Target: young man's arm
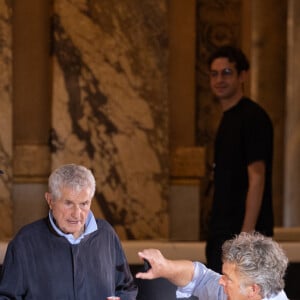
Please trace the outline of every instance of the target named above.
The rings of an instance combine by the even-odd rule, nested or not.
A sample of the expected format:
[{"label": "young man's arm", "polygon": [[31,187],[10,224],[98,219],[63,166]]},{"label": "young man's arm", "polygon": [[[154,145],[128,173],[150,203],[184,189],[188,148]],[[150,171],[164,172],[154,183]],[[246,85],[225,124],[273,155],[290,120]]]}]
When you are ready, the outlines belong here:
[{"label": "young man's arm", "polygon": [[262,161],[258,161],[251,163],[248,167],[248,188],[246,202],[246,207],[244,220],[241,232],[250,232],[255,230],[255,227],[260,210],[262,202],[264,189],[265,179],[265,163]]}]

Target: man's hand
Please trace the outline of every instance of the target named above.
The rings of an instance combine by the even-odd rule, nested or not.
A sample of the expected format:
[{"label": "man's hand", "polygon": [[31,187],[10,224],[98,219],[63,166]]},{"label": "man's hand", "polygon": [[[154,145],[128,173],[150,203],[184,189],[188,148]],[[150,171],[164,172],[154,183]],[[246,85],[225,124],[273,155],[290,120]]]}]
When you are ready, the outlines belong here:
[{"label": "man's hand", "polygon": [[141,259],[145,259],[150,263],[151,267],[147,272],[140,272],[136,274],[136,278],[145,279],[153,279],[161,277],[167,278],[168,268],[168,261],[162,254],[159,250],[155,249],[146,249],[144,250],[138,253],[138,254]]},{"label": "man's hand", "polygon": [[136,274],[136,278],[145,279],[155,279],[160,277],[164,278],[168,280],[177,286],[184,286],[188,284],[192,280],[194,272],[194,266],[192,262],[187,260],[170,260],[165,258],[159,250],[155,249],[146,249],[137,253],[141,259],[146,259],[150,263],[151,267],[148,271],[144,272],[140,272]]}]

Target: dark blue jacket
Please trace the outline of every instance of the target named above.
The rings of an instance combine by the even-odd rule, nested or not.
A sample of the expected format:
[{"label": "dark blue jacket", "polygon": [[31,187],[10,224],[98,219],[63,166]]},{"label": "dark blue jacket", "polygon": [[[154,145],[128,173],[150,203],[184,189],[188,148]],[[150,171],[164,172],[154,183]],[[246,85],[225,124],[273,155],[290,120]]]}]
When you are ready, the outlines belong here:
[{"label": "dark blue jacket", "polygon": [[119,239],[115,232],[109,223],[103,220],[97,220],[98,230],[84,237],[78,245],[72,245],[63,237],[57,235],[46,218],[25,226],[9,244],[4,261],[0,283],[0,299],[71,300],[105,300],[107,296],[115,295],[120,296],[122,300],[136,300],[137,290],[135,285]]}]

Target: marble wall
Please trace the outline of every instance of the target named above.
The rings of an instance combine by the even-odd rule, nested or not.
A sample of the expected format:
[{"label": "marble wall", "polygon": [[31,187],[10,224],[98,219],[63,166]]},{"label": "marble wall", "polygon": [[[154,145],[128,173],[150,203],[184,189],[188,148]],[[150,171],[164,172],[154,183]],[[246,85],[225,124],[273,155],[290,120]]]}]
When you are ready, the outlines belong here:
[{"label": "marble wall", "polygon": [[104,218],[114,225],[121,238],[133,239],[164,238],[168,236],[168,115],[167,75],[168,61],[167,8],[166,0],[132,0],[120,1],[114,0],[92,1],[83,0],[79,1],[55,0],[54,4],[53,27],[53,94],[51,143],[52,167],[71,162],[80,163],[92,169],[97,181],[97,190],[93,208],[96,215]]},{"label": "marble wall", "polygon": [[[298,225],[298,163],[297,123],[299,118],[297,102],[298,22],[299,7],[296,0],[171,0],[100,0],[42,0],[0,0],[0,79],[0,147],[1,167],[7,172],[0,178],[0,238],[11,234],[11,192],[13,200],[14,232],[23,225],[47,214],[43,193],[47,188],[47,177],[52,169],[63,163],[75,162],[84,164],[93,169],[99,186],[92,208],[97,216],[106,218],[116,228],[122,239],[170,238],[169,219],[179,219],[182,210],[172,203],[169,187],[174,189],[184,208],[186,199],[179,194],[191,188],[186,186],[178,192],[172,169],[172,153],[179,148],[205,146],[206,178],[201,181],[201,224],[205,226],[211,198],[205,195],[212,155],[213,136],[220,117],[219,106],[210,95],[204,62],[208,54],[215,47],[229,41],[243,47],[253,63],[250,92],[270,111],[275,124],[277,149],[285,149],[277,153],[274,171],[277,225],[281,225],[282,203],[284,203],[286,226]],[[289,6],[289,19],[285,18],[285,8]],[[290,80],[284,81],[286,69]],[[281,176],[285,165],[284,184]],[[284,92],[285,87],[289,91],[286,99]],[[198,183],[197,192],[193,193],[194,201],[198,194]],[[51,33],[51,52],[49,42],[49,33]],[[289,48],[286,56],[284,46]],[[14,61],[12,74],[12,51]],[[190,211],[198,209],[191,205]],[[283,63],[287,59],[288,69]],[[281,194],[284,187],[284,199]],[[13,37],[13,52],[11,42]]]},{"label": "marble wall", "polygon": [[12,99],[11,95],[12,89],[12,37],[11,33],[12,29],[12,12],[11,1],[0,0],[0,79],[0,158],[0,169],[4,170],[4,174],[0,176],[0,239],[7,238],[12,234],[12,214],[11,197],[12,175],[11,161],[12,159]]}]

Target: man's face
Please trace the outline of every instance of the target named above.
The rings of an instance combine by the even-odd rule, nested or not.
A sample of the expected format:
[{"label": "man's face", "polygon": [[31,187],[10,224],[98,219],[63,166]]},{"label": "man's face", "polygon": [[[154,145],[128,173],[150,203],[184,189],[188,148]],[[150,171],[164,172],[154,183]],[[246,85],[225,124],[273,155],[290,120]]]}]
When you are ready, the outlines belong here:
[{"label": "man's face", "polygon": [[240,95],[243,91],[243,84],[245,80],[245,71],[242,71],[239,75],[235,67],[235,63],[231,63],[227,58],[217,58],[211,63],[210,70],[210,86],[213,93],[218,99],[223,100],[230,100],[235,97]]},{"label": "man's face", "polygon": [[258,300],[263,299],[259,296],[257,288],[252,285],[249,285],[245,287],[241,287],[241,277],[239,273],[236,268],[236,264],[224,262],[222,269],[223,273],[223,274],[219,281],[220,285],[222,285],[227,296],[228,296],[228,300],[250,300],[248,299]]},{"label": "man's face", "polygon": [[57,225],[63,233],[72,234],[76,238],[78,238],[84,230],[85,223],[91,206],[90,189],[86,188],[79,191],[74,191],[73,189],[65,187],[61,191],[61,198],[53,200],[51,193],[46,193],[45,197],[51,210]]}]

